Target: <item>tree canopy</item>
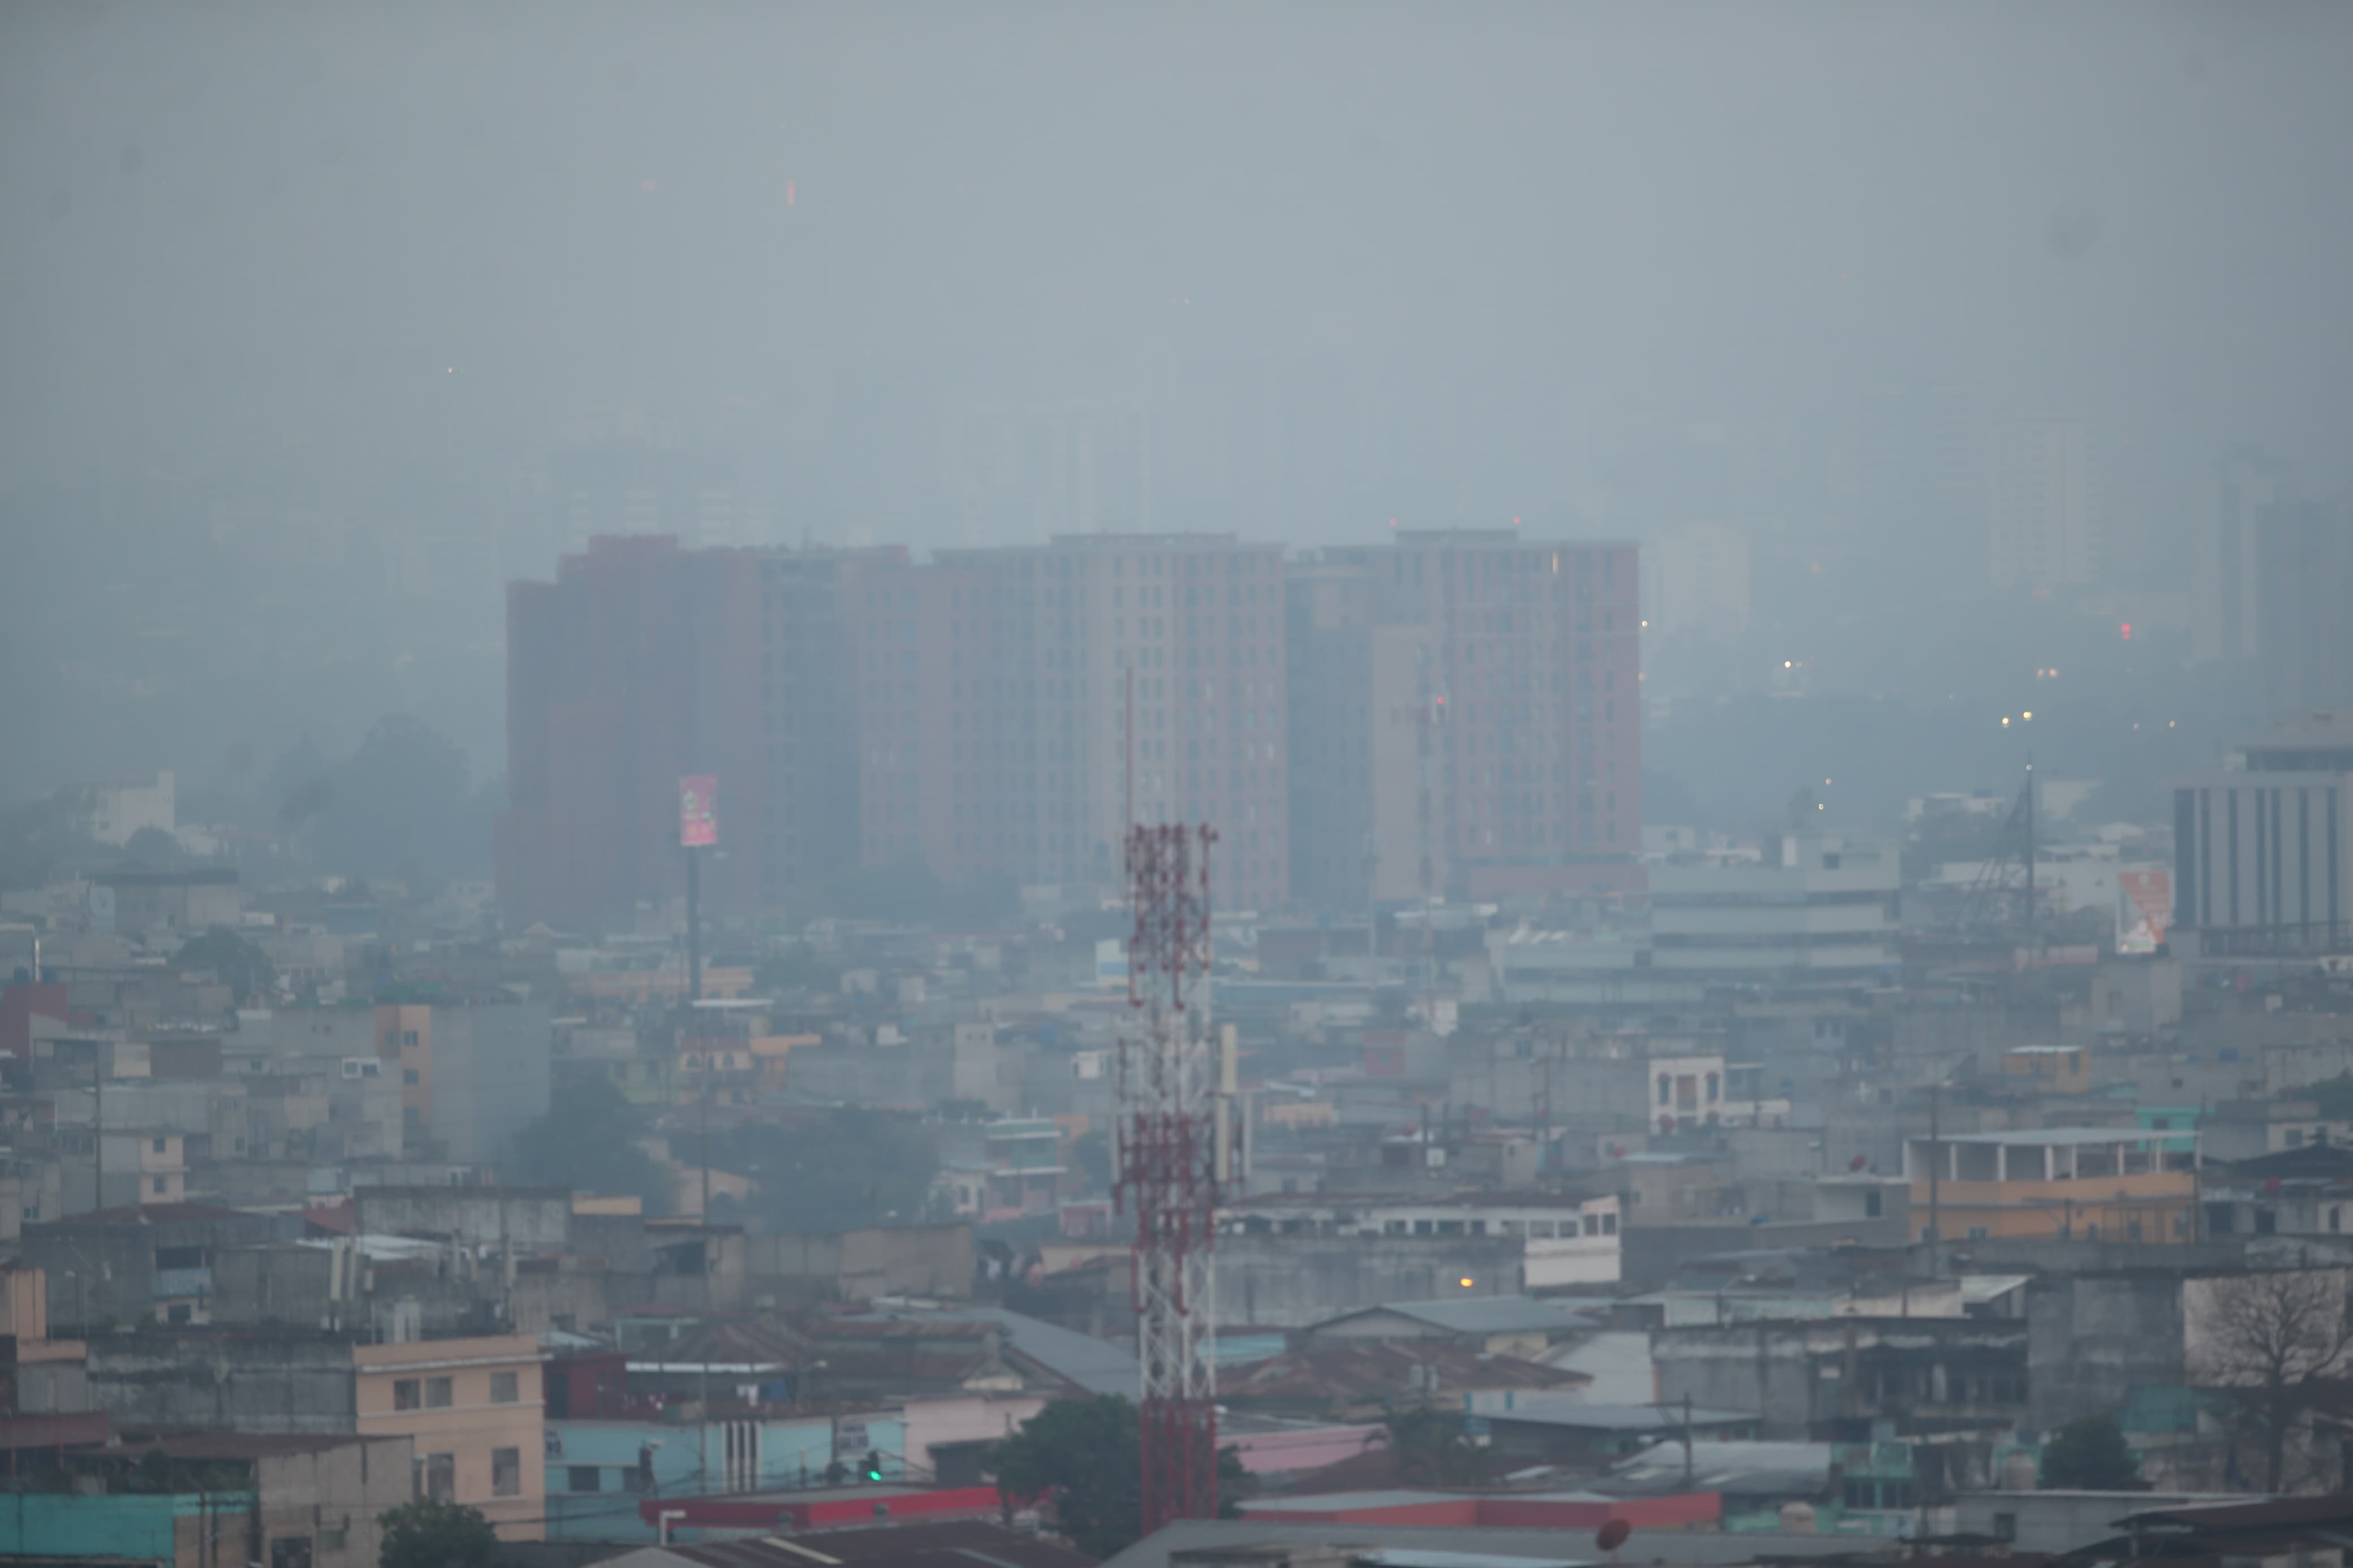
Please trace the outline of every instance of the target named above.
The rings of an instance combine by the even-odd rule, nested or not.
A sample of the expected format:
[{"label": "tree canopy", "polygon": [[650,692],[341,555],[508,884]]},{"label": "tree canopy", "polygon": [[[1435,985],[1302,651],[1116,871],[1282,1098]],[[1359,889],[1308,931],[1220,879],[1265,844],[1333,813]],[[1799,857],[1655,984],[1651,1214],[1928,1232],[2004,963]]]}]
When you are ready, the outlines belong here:
[{"label": "tree canopy", "polygon": [[754,984],[762,994],[772,996],[807,991],[831,993],[839,991],[842,967],[805,942],[792,942],[759,963]]},{"label": "tree canopy", "polygon": [[230,988],[235,1001],[241,1005],[252,996],[274,990],[277,981],[274,966],[258,945],[226,926],[216,926],[185,942],[174,956],[174,965],[176,969],[210,971]]},{"label": "tree canopy", "polygon": [[757,1190],[748,1207],[771,1231],[823,1232],[920,1220],[927,1212],[932,1181],[939,1164],[932,1134],[913,1118],[868,1109],[846,1107],[785,1123],[754,1122],[713,1134],[713,1159],[718,1165],[752,1179]]},{"label": "tree canopy", "polygon": [[291,786],[281,804],[280,817],[289,826],[309,820],[311,850],[329,870],[406,881],[416,889],[466,873],[487,864],[490,807],[470,786],[465,754],[452,741],[417,719],[396,714],[378,721],[346,762]]},{"label": "tree canopy", "polygon": [[1462,1484],[1476,1479],[1480,1467],[1480,1451],[1472,1444],[1459,1419],[1444,1413],[1425,1408],[1394,1412],[1384,1422],[1384,1438],[1391,1452],[1398,1480],[1440,1486]]},{"label": "tree canopy", "polygon": [[379,1559],[380,1568],[491,1568],[500,1556],[496,1532],[479,1509],[426,1498],[392,1509],[380,1517],[385,1531]]},{"label": "tree canopy", "polygon": [[667,1213],[672,1190],[667,1171],[636,1142],[646,1129],[646,1115],[605,1079],[560,1081],[552,1095],[549,1110],[516,1133],[512,1156],[513,1174],[521,1182],[609,1195],[637,1195],[650,1214]]},{"label": "tree canopy", "polygon": [[[1140,1432],[1136,1406],[1116,1394],[1051,1403],[992,1449],[990,1464],[1006,1503],[1047,1500],[1061,1531],[1080,1552],[1097,1558],[1109,1557],[1142,1535]],[[1250,1485],[1237,1451],[1228,1447],[1218,1454],[1219,1514],[1230,1518]]]},{"label": "tree canopy", "polygon": [[2292,1472],[2291,1457],[2308,1468],[2309,1448],[2291,1456],[2294,1436],[2345,1373],[2353,1346],[2353,1315],[2348,1312],[2348,1290],[2353,1276],[2341,1268],[2268,1269],[2199,1281],[2197,1294],[2184,1296],[2199,1349],[2188,1370],[2194,1384],[2225,1390],[2237,1406],[2240,1430],[2259,1446],[2264,1459],[2264,1486],[2273,1492],[2293,1491],[2304,1479]]},{"label": "tree canopy", "polygon": [[2061,1428],[2042,1449],[2038,1481],[2042,1489],[2117,1490],[2135,1491],[2147,1489],[2137,1456],[2131,1450],[2116,1420],[2105,1413],[2082,1418]]}]

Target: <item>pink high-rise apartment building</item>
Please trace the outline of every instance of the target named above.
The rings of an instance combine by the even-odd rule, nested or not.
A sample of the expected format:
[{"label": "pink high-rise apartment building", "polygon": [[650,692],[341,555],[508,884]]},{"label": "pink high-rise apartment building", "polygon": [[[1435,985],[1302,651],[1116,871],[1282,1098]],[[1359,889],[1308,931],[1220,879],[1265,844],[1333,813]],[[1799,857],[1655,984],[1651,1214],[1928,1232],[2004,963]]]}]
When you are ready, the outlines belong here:
[{"label": "pink high-rise apartment building", "polygon": [[931,562],[862,574],[845,608],[859,727],[861,852],[868,863],[920,862],[948,882],[1000,875],[1029,884],[1115,886],[1126,823],[1204,820],[1219,827],[1218,896],[1226,907],[1272,907],[1288,900],[1287,765],[1282,551],[1216,534],[1071,536],[1036,547],[943,552]]},{"label": "pink high-rise apartment building", "polygon": [[1636,547],[1629,543],[1546,543],[1499,530],[1400,532],[1389,547],[1338,550],[1292,568],[1290,599],[1293,761],[1291,806],[1300,895],[1324,905],[1631,888],[1641,837],[1640,619]]}]

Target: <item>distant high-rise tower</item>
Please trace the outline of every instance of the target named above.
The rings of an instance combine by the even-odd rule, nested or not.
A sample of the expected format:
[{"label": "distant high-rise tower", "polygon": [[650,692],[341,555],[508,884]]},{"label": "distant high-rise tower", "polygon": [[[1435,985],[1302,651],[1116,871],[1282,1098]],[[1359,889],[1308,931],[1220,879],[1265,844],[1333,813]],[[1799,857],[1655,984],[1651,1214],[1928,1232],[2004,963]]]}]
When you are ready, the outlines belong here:
[{"label": "distant high-rise tower", "polygon": [[2204,537],[2192,578],[2199,591],[2194,652],[2199,659],[2251,660],[2258,657],[2260,558],[2258,553],[2259,521],[2265,510],[2288,498],[2293,480],[2287,465],[2258,449],[2242,448],[2227,454],[2216,466],[2210,532]]},{"label": "distant high-rise tower", "polygon": [[1883,388],[1868,395],[1859,412],[1854,440],[1855,531],[1876,549],[1897,548],[1929,578],[1975,579],[1981,568],[1986,508],[1986,428],[1979,399],[1964,389],[1947,387]]},{"label": "distant high-rise tower", "polygon": [[[1219,897],[1240,907],[1274,908],[1288,899],[1288,756],[1283,639],[1283,559],[1280,546],[1245,543],[1228,534],[1066,535],[1041,546],[938,552],[931,563],[866,574],[842,602],[852,699],[857,706],[862,853],[869,863],[922,862],[947,881],[1006,875],[1022,882],[1118,885],[1129,802],[1137,822],[1201,821],[1221,833]],[[1126,731],[1129,674],[1134,676],[1134,744]]]},{"label": "distant high-rise tower", "polygon": [[2255,636],[2264,708],[2271,716],[2281,717],[2306,710],[2353,709],[2353,508],[2306,500],[2274,503],[2260,512],[2256,525]]},{"label": "distant high-rise tower", "polygon": [[845,584],[873,561],[896,562],[897,552],[682,551],[670,535],[591,539],[586,551],[562,559],[555,582],[510,584],[508,621],[508,807],[497,824],[500,903],[508,920],[580,926],[627,918],[638,904],[665,902],[682,889],[677,795],[682,775],[715,775],[721,857],[706,867],[704,898],[715,911],[778,908],[807,881],[857,858],[858,760],[839,605]]},{"label": "distant high-rise tower", "polygon": [[2003,420],[1994,426],[1989,445],[1988,510],[1992,584],[1999,588],[2025,588],[2041,591],[2098,582],[2103,568],[2100,494],[2092,425],[2082,419],[2029,416]]},{"label": "distant high-rise tower", "polygon": [[1320,565],[1297,568],[1292,598],[1293,865],[1303,894],[1324,904],[1619,887],[1641,846],[1640,601],[1635,547],[1625,543],[1553,543],[1490,530],[1401,532],[1393,547],[1326,552]]}]

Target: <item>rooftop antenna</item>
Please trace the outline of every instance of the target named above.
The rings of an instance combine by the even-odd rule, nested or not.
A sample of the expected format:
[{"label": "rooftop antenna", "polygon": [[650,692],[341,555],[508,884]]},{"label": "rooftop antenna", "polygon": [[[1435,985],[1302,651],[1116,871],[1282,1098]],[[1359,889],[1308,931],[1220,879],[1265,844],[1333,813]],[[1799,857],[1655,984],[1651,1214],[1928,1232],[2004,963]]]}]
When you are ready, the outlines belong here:
[{"label": "rooftop antenna", "polygon": [[[1989,854],[1970,887],[1964,908],[1963,923],[1967,931],[1997,934],[2021,928],[2031,944],[2036,930],[2035,795],[2032,762],[2030,754],[2025,779]],[[2012,902],[2022,897],[2022,910]]]}]

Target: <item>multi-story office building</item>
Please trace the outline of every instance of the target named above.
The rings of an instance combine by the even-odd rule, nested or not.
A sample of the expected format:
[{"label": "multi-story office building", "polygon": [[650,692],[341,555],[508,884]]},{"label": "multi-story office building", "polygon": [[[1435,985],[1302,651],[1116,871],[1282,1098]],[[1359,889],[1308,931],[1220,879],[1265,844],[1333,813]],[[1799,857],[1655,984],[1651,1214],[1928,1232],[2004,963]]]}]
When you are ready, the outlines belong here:
[{"label": "multi-story office building", "polygon": [[1883,973],[1899,963],[1897,919],[1898,858],[1894,845],[1809,832],[1784,837],[1778,864],[1666,863],[1651,868],[1652,970],[1716,984],[1765,984],[1785,988],[1850,984]]},{"label": "multi-story office building", "polygon": [[1293,866],[1301,894],[1325,904],[1614,887],[1630,875],[1640,844],[1640,628],[1636,551],[1630,543],[1538,543],[1510,530],[1400,532],[1390,548],[1338,550],[1294,571],[1289,605],[1292,679]]},{"label": "multi-story office building", "polygon": [[2310,712],[2249,739],[2223,770],[2179,780],[2175,791],[2174,942],[2196,958],[2298,957],[2353,952],[2353,708]]}]

